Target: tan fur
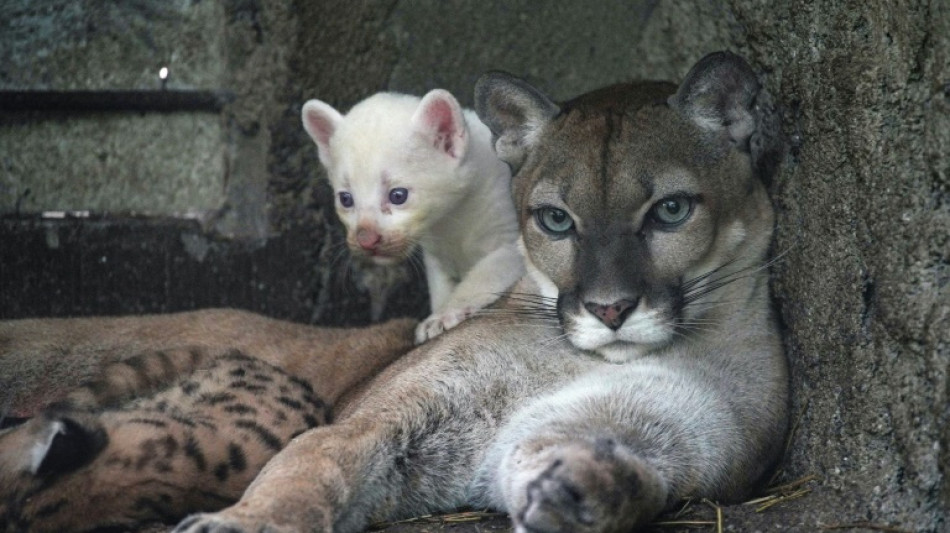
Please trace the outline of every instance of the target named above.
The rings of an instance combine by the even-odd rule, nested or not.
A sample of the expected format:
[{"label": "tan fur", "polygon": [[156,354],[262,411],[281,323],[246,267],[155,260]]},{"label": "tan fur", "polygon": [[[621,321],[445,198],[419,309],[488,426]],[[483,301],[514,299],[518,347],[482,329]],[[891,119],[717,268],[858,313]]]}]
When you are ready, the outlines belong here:
[{"label": "tan fur", "polygon": [[[264,464],[294,436],[329,421],[330,408],[346,402],[341,398],[413,345],[414,320],[398,320],[364,329],[319,328],[276,321],[249,313],[230,310],[209,310],[163,316],[58,320],[29,320],[0,323],[6,343],[2,361],[9,366],[31,356],[47,364],[59,354],[74,358],[93,378],[56,401],[26,423],[0,432],[0,531],[82,531],[100,527],[129,526],[154,520],[176,521],[190,512],[220,508],[236,500]],[[83,353],[98,357],[82,360]]]},{"label": "tan fur", "polygon": [[0,406],[9,404],[8,416],[26,417],[97,375],[103,365],[146,352],[185,346],[193,346],[217,350],[234,349],[250,354],[305,379],[320,379],[318,394],[331,403],[356,383],[373,374],[407,349],[402,337],[409,320],[395,321],[366,335],[353,335],[351,328],[320,328],[278,320],[236,309],[209,309],[197,311],[162,315],[0,321],[0,385]]}]

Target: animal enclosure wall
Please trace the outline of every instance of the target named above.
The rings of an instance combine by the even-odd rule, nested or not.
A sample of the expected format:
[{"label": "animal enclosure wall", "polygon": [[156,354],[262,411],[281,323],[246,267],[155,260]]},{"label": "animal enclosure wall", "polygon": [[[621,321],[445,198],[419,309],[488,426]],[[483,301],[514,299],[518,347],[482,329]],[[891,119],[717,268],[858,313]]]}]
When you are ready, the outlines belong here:
[{"label": "animal enclosure wall", "polygon": [[[791,149],[771,189],[778,216],[772,288],[785,325],[797,423],[782,473],[786,480],[816,474],[812,495],[788,504],[776,520],[811,531],[820,524],[867,522],[918,532],[948,528],[950,440],[947,373],[950,359],[950,9],[946,1],[886,2],[778,0],[536,2],[527,0],[478,2],[193,0],[118,2],[51,0],[0,0],[0,318],[162,312],[213,306],[236,306],[291,320],[327,324],[363,324],[374,318],[423,314],[427,300],[420,275],[412,270],[370,271],[349,264],[314,147],[299,124],[299,108],[306,99],[318,97],[342,110],[379,89],[416,93],[442,86],[470,107],[474,80],[486,69],[508,69],[560,100],[608,83],[634,78],[678,80],[698,58],[713,50],[730,49],[750,59],[781,109]],[[144,109],[96,106],[95,95],[119,90],[168,99],[171,92],[185,100]],[[68,105],[52,105],[40,91],[86,94]],[[380,286],[392,287],[383,299],[369,297]]]}]

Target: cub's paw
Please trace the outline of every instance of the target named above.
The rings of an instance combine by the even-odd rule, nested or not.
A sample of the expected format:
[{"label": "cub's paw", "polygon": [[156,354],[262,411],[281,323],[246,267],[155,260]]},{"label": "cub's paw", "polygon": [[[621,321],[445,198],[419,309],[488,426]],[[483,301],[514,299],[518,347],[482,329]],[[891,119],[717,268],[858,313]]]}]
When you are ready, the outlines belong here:
[{"label": "cub's paw", "polygon": [[416,344],[421,344],[426,341],[434,338],[446,331],[456,326],[468,318],[474,315],[477,310],[477,307],[463,307],[465,308],[449,309],[439,313],[435,313],[419,323],[415,331],[415,336]]},{"label": "cub's paw", "polygon": [[556,533],[626,531],[650,519],[662,510],[665,503],[665,489],[654,472],[626,449],[619,446],[611,439],[602,439],[592,443],[577,443],[563,446],[548,467],[528,483],[525,503],[520,509],[512,510],[516,533]]},{"label": "cub's paw", "polygon": [[172,533],[289,533],[294,530],[281,528],[266,524],[259,524],[254,522],[234,519],[215,513],[211,514],[196,514],[188,516],[176,526]]}]

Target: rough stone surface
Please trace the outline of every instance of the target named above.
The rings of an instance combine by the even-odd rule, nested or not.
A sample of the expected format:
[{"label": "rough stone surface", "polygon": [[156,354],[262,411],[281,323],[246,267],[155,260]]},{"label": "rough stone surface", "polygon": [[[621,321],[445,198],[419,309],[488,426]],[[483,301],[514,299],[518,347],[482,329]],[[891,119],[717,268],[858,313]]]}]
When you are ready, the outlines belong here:
[{"label": "rough stone surface", "polygon": [[[559,99],[608,83],[632,78],[677,79],[703,54],[727,47],[745,56],[760,73],[783,114],[791,148],[783,168],[771,186],[778,217],[773,274],[775,298],[786,328],[786,343],[792,368],[794,433],[778,479],[788,481],[815,474],[808,494],[758,514],[743,505],[725,509],[727,531],[817,531],[823,526],[854,526],[850,530],[945,531],[950,503],[950,380],[950,26],[950,4],[942,0],[870,3],[853,0],[738,0],[639,2],[409,2],[205,0],[194,5],[222,16],[206,28],[210,33],[223,24],[221,80],[238,95],[222,114],[227,151],[225,206],[201,227],[167,229],[189,254],[200,252],[202,242],[255,257],[249,264],[273,273],[233,273],[272,280],[290,271],[259,263],[263,249],[304,263],[302,286],[266,282],[277,292],[233,295],[232,304],[313,322],[366,322],[372,305],[360,270],[346,267],[340,232],[314,149],[299,125],[299,105],[316,96],[344,110],[372,92],[387,89],[419,93],[441,85],[469,104],[472,81],[485,69],[502,68],[528,78]],[[187,299],[183,284],[166,281],[162,298],[129,298],[127,311],[184,308],[202,303]],[[19,288],[28,275],[6,270],[2,298],[26,302],[43,294]],[[290,253],[290,246],[263,244],[304,234],[308,253]],[[395,296],[419,295],[419,278],[396,284]],[[97,313],[96,306],[63,306],[55,313]],[[397,308],[421,314],[424,298]],[[160,2],[131,2],[138,12]],[[128,262],[155,257],[127,252]],[[49,268],[66,285],[70,273]],[[210,252],[207,267],[226,254]],[[17,65],[26,48],[16,45]],[[141,39],[134,30],[121,39]],[[281,307],[273,302],[305,300]],[[181,53],[197,53],[190,43]],[[505,527],[501,519],[487,527]],[[25,303],[17,313],[30,314]]]},{"label": "rough stone surface", "polygon": [[9,114],[0,129],[0,145],[19,148],[4,153],[0,165],[4,176],[0,181],[0,213],[34,213],[57,210],[126,213],[145,215],[182,215],[203,213],[220,209],[224,201],[226,152],[222,137],[219,117],[213,114],[177,113],[151,115],[111,114],[81,117],[64,117],[35,113]]},{"label": "rough stone surface", "polygon": [[220,60],[224,52],[224,2],[186,0],[106,2],[97,0],[0,0],[0,41],[0,89],[64,90],[93,89],[151,89],[160,87],[159,68],[169,66],[168,88],[218,88],[226,72],[226,64]]}]

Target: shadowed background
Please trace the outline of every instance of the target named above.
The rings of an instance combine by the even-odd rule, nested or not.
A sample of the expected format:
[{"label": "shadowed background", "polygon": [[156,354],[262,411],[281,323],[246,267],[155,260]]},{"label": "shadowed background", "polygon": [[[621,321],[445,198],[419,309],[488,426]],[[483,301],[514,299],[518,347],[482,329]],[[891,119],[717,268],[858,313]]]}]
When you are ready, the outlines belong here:
[{"label": "shadowed background", "polygon": [[[525,78],[558,100],[631,77],[678,80],[695,61],[710,51],[729,48],[750,60],[781,108],[792,149],[771,188],[778,216],[773,289],[786,329],[796,428],[779,479],[792,480],[813,474],[812,492],[763,517],[749,516],[739,529],[814,531],[822,525],[862,524],[936,533],[947,527],[950,420],[947,373],[950,361],[950,8],[945,1],[887,2],[777,0],[538,2],[167,0],[0,0],[0,318],[165,312],[214,306],[234,306],[289,320],[322,324],[364,324],[374,318],[425,314],[426,296],[420,271],[369,271],[349,264],[316,153],[298,121],[302,102],[315,96],[343,110],[372,93],[386,89],[420,94],[440,86],[471,106],[473,81],[486,69],[504,69]],[[96,105],[95,95],[134,90],[130,99],[140,102],[153,92],[182,94],[182,101],[149,107]],[[370,298],[371,288],[392,287],[383,297]]]}]

